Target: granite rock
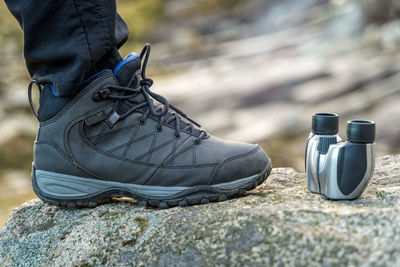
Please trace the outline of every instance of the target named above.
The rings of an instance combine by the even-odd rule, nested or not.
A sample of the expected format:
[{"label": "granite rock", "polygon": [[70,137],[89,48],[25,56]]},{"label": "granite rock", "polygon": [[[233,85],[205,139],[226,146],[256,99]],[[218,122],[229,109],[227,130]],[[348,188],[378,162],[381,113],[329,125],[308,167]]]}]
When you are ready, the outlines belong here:
[{"label": "granite rock", "polygon": [[0,265],[9,266],[221,266],[264,266],[268,264],[276,265],[317,266],[356,265],[400,265],[400,155],[378,158],[375,174],[361,198],[354,201],[329,201],[316,194],[307,191],[305,175],[289,168],[275,168],[266,182],[243,197],[223,202],[183,208],[179,207],[162,210],[145,207],[126,199],[117,199],[112,203],[92,209],[66,209],[50,206],[37,199],[29,201],[14,210],[0,234]]}]

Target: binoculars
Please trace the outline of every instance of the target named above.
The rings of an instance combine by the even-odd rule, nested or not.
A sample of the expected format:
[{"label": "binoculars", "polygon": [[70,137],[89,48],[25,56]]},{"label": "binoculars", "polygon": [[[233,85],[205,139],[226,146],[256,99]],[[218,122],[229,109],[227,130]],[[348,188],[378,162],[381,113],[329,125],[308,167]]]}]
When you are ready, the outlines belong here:
[{"label": "binoculars", "polygon": [[374,172],[375,162],[375,122],[367,120],[352,120],[347,122],[347,141],[343,142],[338,134],[339,124],[339,115],[332,113],[315,113],[312,119],[312,129],[306,145],[305,162],[308,188],[311,192],[318,193],[324,196],[328,199],[337,200],[346,200],[355,199],[361,196]]}]

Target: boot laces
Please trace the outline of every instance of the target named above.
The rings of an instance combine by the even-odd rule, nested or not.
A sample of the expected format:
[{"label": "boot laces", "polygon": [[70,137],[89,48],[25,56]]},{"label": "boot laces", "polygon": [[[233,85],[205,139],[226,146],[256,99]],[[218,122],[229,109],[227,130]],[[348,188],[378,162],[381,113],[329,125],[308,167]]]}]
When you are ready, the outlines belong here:
[{"label": "boot laces", "polygon": [[[142,64],[140,75],[141,79],[138,83],[139,76],[133,74],[127,86],[123,86],[105,85],[94,97],[102,99],[114,99],[116,102],[107,123],[113,125],[138,110],[144,110],[143,116],[139,121],[140,124],[144,124],[148,116],[159,117],[156,129],[161,132],[163,124],[170,124],[175,121],[175,137],[178,138],[181,136],[181,131],[187,132],[197,137],[194,141],[195,144],[199,144],[201,140],[209,137],[209,134],[205,130],[201,128],[201,125],[192,119],[179,109],[168,102],[168,100],[162,96],[151,91],[150,88],[153,84],[153,80],[146,77],[146,70],[151,48],[151,44],[146,44],[141,52],[140,57]],[[118,108],[123,103],[131,107],[120,115],[118,112]],[[131,100],[138,96],[140,94],[144,95],[144,99],[138,103],[133,104]],[[162,104],[158,106],[153,105],[153,99]],[[111,94],[112,90],[118,92],[117,94]],[[184,122],[181,117],[182,117],[191,123]],[[174,111],[177,113],[170,113],[169,109]],[[196,132],[194,124],[199,128]],[[182,122],[184,127],[181,129]]]}]

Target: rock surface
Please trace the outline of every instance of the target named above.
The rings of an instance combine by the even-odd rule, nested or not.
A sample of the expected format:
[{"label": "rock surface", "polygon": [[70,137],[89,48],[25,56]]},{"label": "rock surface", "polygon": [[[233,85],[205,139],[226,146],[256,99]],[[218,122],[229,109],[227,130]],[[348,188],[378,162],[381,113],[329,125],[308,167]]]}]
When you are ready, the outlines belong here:
[{"label": "rock surface", "polygon": [[400,155],[377,158],[376,174],[361,198],[355,201],[328,201],[307,191],[305,184],[305,175],[288,168],[275,168],[267,181],[244,197],[223,202],[191,207],[160,210],[143,207],[134,202],[116,200],[115,203],[103,205],[94,209],[64,209],[50,206],[39,200],[31,200],[14,210],[0,234],[0,265],[11,266],[136,266],[236,266],[249,265],[253,266],[269,264],[279,265],[286,264],[299,266],[332,265],[400,265]]}]

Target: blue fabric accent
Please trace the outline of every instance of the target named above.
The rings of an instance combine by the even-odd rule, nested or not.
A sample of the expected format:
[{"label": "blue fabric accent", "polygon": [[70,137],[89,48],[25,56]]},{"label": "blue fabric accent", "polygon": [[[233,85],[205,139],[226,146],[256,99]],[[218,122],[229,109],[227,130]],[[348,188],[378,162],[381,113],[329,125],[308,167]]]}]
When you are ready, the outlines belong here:
[{"label": "blue fabric accent", "polygon": [[85,83],[91,80],[99,75],[104,72],[109,70],[110,69],[105,69],[93,75],[89,78],[83,81],[82,83]]},{"label": "blue fabric accent", "polygon": [[52,94],[55,96],[57,96],[57,93],[56,93],[54,88],[52,84],[49,84],[50,87],[52,91]]},{"label": "blue fabric accent", "polygon": [[132,53],[131,53],[127,56],[115,67],[113,71],[114,75],[116,75],[121,68],[123,66],[127,63],[133,61],[138,58],[138,54],[134,52]]}]

